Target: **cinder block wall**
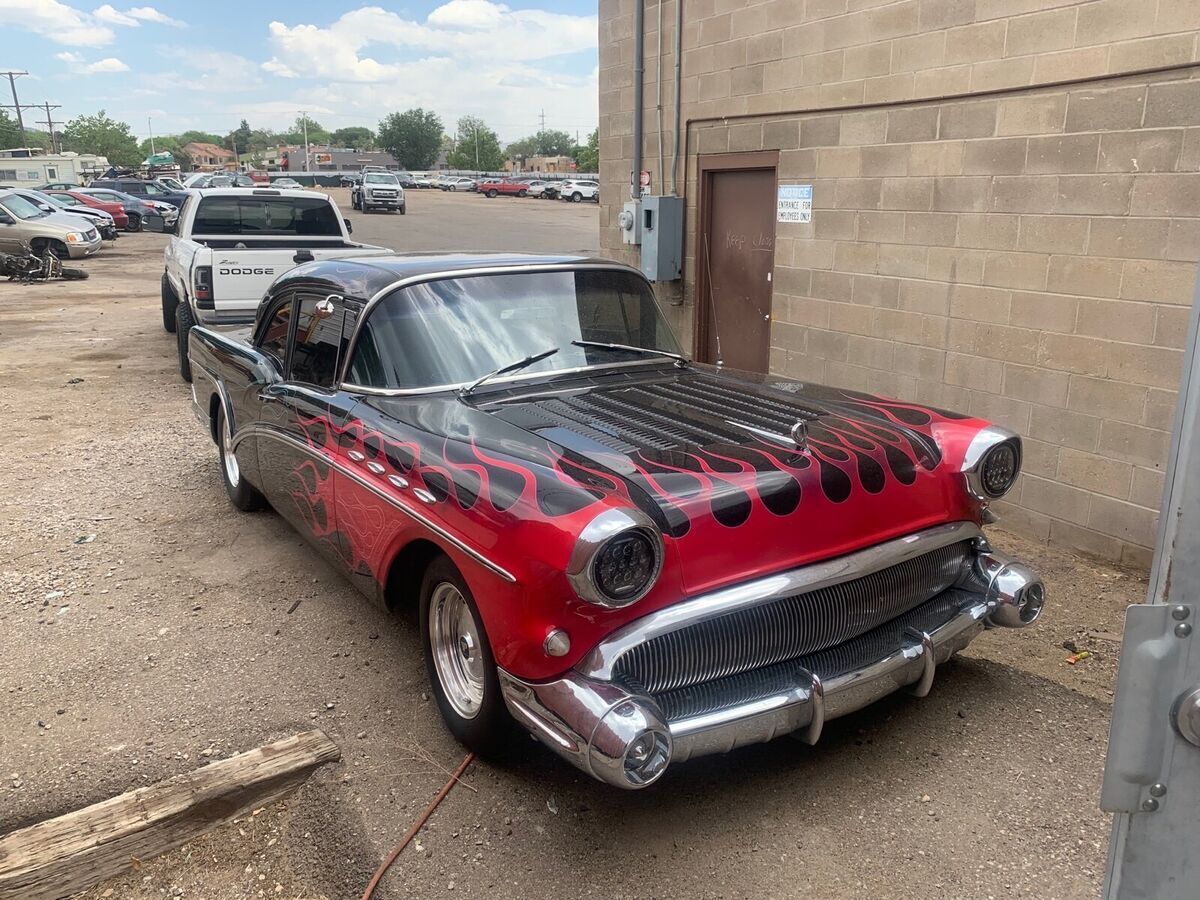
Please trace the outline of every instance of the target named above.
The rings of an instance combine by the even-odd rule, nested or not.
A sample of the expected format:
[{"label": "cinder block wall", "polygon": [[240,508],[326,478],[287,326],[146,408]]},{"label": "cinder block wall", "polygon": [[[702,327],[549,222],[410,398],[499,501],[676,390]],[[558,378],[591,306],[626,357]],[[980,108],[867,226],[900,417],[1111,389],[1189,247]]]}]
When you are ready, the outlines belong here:
[{"label": "cinder block wall", "polygon": [[[946,406],[992,419],[1026,436],[1026,466],[1020,489],[998,508],[1008,527],[1106,558],[1146,566],[1153,541],[1200,237],[1200,0],[900,0],[773,0],[763,3],[684,0],[684,145],[679,184],[688,199],[687,261],[684,284],[664,285],[659,294],[685,344],[691,343],[698,154],[778,149],[780,182],[814,184],[813,223],[776,225],[771,371]],[[632,1],[600,0],[602,244],[608,254],[636,261],[620,244],[614,218],[627,196],[632,153]],[[647,2],[646,168],[657,168],[655,87],[657,6]],[[664,4],[664,99],[670,101],[674,2]]]}]

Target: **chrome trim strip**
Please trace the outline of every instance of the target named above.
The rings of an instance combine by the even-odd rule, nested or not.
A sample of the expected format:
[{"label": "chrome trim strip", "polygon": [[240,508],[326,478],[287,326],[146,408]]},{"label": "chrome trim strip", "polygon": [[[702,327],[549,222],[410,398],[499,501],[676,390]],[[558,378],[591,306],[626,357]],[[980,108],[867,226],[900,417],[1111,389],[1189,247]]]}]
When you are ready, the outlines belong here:
[{"label": "chrome trim strip", "polygon": [[578,672],[591,677],[610,681],[617,660],[634,646],[656,637],[720,615],[760,605],[784,597],[864,576],[960,541],[970,540],[983,534],[973,522],[956,522],[937,526],[849,554],[718,590],[651,613],[619,629],[596,646],[577,666]]},{"label": "chrome trim strip", "polygon": [[[292,446],[334,468],[397,509],[423,525],[500,577],[511,583],[517,583],[517,579],[513,574],[468,545],[459,538],[421,514],[409,508],[359,472],[315,450],[304,442],[275,430],[253,424],[243,429],[233,436],[231,449],[235,449],[240,442],[252,433],[258,437],[273,439]],[[434,500],[433,496],[429,494],[429,501]]]}]

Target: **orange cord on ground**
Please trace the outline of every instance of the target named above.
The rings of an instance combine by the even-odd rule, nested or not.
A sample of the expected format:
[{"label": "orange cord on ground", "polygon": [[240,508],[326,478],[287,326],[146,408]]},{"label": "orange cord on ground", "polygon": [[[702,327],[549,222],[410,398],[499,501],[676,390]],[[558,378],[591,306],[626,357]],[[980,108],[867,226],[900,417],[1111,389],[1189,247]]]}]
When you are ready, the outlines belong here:
[{"label": "orange cord on ground", "polygon": [[360,900],[370,900],[379,882],[403,850],[414,838],[474,759],[475,754],[472,752],[467,755],[454,773],[444,785],[422,814],[406,833],[401,840],[374,874],[363,893]]}]

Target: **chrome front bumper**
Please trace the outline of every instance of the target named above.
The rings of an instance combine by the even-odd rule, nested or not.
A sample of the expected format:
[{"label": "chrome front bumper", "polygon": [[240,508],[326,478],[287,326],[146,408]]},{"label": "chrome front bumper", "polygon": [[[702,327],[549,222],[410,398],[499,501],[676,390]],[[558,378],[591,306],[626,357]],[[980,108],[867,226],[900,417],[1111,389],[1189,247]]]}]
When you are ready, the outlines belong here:
[{"label": "chrome front bumper", "polygon": [[936,621],[926,617],[923,630],[908,627],[893,630],[899,639],[879,653],[880,641],[866,634],[837,648],[853,665],[789,665],[785,684],[775,677],[771,690],[718,710],[668,721],[654,697],[636,693],[614,680],[596,676],[611,667],[595,665],[596,654],[556,681],[528,683],[501,669],[500,681],[509,710],[535,737],[585,772],[614,786],[631,789],[646,787],[660,777],[670,763],[716,753],[794,733],[809,744],[819,741],[825,722],[856,711],[902,688],[923,697],[931,690],[937,666],[968,645],[987,626],[1023,627],[1036,621],[1042,609],[1045,589],[1037,575],[1021,564],[989,549],[980,535],[970,578],[924,605],[936,611]]}]

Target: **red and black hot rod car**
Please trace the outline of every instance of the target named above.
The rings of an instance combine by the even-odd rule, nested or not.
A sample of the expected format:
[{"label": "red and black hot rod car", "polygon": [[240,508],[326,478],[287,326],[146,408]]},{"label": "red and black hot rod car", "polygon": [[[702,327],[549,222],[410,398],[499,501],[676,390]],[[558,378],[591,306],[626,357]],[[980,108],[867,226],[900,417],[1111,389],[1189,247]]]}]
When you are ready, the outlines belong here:
[{"label": "red and black hot rod car", "polygon": [[815,743],[825,723],[900,689],[926,694],[940,665],[989,625],[1025,627],[1041,612],[1045,588],[1035,572],[991,549],[981,530],[991,501],[1010,490],[1021,466],[1021,439],[980,419],[870,395],[698,365],[685,360],[641,274],[612,262],[562,257],[432,255],[316,262],[300,266],[273,283],[246,338],[197,327],[189,335],[196,411],[216,444],[224,486],[238,509],[272,505],[369,596],[385,604],[418,604],[428,674],[441,712],[456,738],[477,751],[497,750],[513,720],[583,771],[620,788],[641,788],[658,780],[670,763],[794,732]]}]

